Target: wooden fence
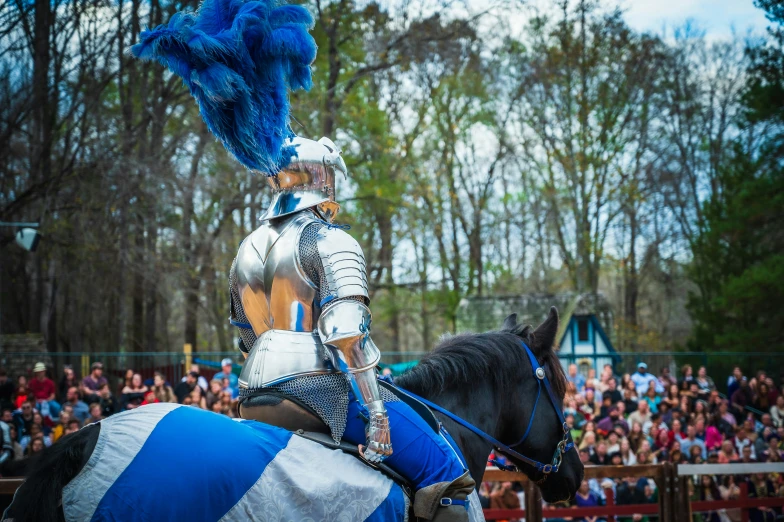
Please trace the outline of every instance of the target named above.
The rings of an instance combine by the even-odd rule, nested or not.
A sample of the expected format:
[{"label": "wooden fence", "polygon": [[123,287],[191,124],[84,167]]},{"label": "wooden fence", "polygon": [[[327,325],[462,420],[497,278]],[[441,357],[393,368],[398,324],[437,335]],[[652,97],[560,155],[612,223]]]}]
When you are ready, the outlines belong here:
[{"label": "wooden fence", "polygon": [[[605,490],[607,497],[607,505],[599,507],[570,508],[560,507],[543,511],[541,495],[536,485],[523,474],[491,468],[486,469],[483,481],[509,481],[522,483],[525,490],[525,504],[522,509],[484,509],[487,521],[525,518],[526,522],[540,522],[549,518],[601,516],[611,522],[618,516],[630,516],[634,514],[655,515],[663,522],[692,522],[692,512],[706,512],[724,509],[740,509],[743,522],[749,522],[749,509],[760,507],[784,507],[784,498],[749,498],[746,484],[739,480],[740,498],[732,500],[700,501],[690,501],[688,482],[693,476],[708,475],[743,475],[755,473],[784,473],[784,463],[676,465],[668,463],[653,465],[623,466],[586,466],[585,479],[622,478],[630,477],[641,478],[653,478],[658,488],[658,504],[616,505],[611,489]],[[21,478],[0,478],[0,496],[10,497],[22,483]]]},{"label": "wooden fence", "polygon": [[731,500],[691,501],[688,482],[693,476],[710,475],[744,475],[756,473],[784,473],[784,463],[676,465],[669,463],[652,465],[626,466],[586,466],[585,479],[622,478],[650,478],[655,481],[658,491],[658,503],[631,505],[616,505],[612,489],[604,490],[608,501],[604,507],[559,507],[543,510],[541,495],[537,487],[524,474],[488,468],[485,473],[483,481],[509,481],[522,483],[525,491],[525,506],[521,509],[485,509],[484,513],[487,521],[525,518],[526,522],[540,522],[549,518],[573,518],[599,516],[613,522],[616,516],[630,516],[634,514],[655,515],[663,522],[692,522],[692,513],[716,511],[723,509],[740,509],[743,522],[748,522],[750,509],[761,507],[784,507],[784,498],[749,498],[746,483],[739,480],[740,498]]}]

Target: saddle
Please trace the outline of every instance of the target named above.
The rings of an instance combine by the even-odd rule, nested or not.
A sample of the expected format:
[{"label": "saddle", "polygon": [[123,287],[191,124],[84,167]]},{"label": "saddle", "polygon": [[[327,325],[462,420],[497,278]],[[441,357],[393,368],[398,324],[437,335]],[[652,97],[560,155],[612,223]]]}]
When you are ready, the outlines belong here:
[{"label": "saddle", "polygon": [[[367,462],[360,456],[358,446],[342,441],[338,444],[332,439],[330,429],[313,410],[302,402],[273,390],[254,397],[251,403],[247,399],[239,404],[240,418],[258,421],[288,430],[299,436],[318,443],[328,448],[342,451],[359,459],[365,464],[378,470],[402,486],[410,496],[412,489],[407,480],[383,463],[374,465]],[[417,400],[399,392],[395,386],[379,379],[379,385],[385,388],[413,409],[428,425],[437,434],[440,430],[440,424],[429,408]]]}]

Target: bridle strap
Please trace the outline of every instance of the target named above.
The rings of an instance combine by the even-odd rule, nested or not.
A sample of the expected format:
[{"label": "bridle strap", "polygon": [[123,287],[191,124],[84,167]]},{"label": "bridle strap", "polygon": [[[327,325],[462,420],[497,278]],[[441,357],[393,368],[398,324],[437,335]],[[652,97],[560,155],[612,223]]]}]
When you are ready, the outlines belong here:
[{"label": "bridle strap", "polygon": [[[539,388],[536,401],[525,433],[521,439],[511,446],[503,443],[446,409],[412,392],[396,386],[400,392],[423,403],[432,409],[446,416],[461,426],[467,429],[491,444],[499,452],[507,456],[529,464],[546,475],[552,472],[558,472],[560,466],[561,456],[573,447],[570,432],[564,420],[563,414],[544,370],[530,349],[525,343],[521,343],[527,354],[531,363],[534,375],[537,380]],[[512,448],[521,445],[526,439],[532,427],[537,404],[541,393],[542,381],[564,430],[564,435],[557,447],[551,463],[545,464],[525,456]]]}]

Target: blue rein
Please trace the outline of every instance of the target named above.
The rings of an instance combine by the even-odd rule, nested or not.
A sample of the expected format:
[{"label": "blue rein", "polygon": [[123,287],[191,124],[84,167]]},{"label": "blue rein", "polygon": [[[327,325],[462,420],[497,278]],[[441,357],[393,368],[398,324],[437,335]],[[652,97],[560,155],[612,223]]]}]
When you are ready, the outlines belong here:
[{"label": "blue rein", "polygon": [[[492,444],[496,451],[514,459],[527,463],[546,476],[559,471],[562,460],[563,454],[571,450],[574,445],[571,439],[570,431],[565,421],[562,411],[554,394],[549,380],[543,367],[539,365],[538,361],[528,346],[522,343],[530,360],[534,376],[538,385],[538,391],[534,406],[526,431],[518,442],[510,445],[505,444],[449,411],[430,401],[402,388],[397,387],[401,392],[423,403],[432,409],[448,417],[458,424],[469,430],[486,441]],[[530,433],[533,423],[537,406],[542,389],[542,383],[558,416],[564,431],[562,439],[558,444],[550,463],[545,464],[530,458],[512,449],[524,443]],[[505,469],[514,469],[507,466],[500,465]],[[494,460],[495,465],[501,464]]]}]

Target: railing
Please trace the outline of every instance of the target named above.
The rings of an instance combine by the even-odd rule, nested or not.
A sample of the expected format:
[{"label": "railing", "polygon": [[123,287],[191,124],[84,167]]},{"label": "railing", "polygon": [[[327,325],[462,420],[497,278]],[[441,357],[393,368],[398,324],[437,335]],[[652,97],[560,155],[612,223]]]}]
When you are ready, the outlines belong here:
[{"label": "railing", "polygon": [[525,489],[525,509],[485,509],[484,513],[487,521],[525,518],[526,522],[538,522],[551,518],[577,518],[599,516],[613,522],[616,516],[647,515],[657,515],[663,522],[691,522],[693,512],[708,512],[726,509],[740,509],[742,522],[749,522],[749,510],[761,507],[784,507],[784,497],[768,498],[749,498],[746,482],[739,482],[740,496],[735,500],[690,501],[688,482],[693,476],[710,475],[741,475],[757,473],[784,473],[784,463],[719,464],[685,465],[675,466],[669,462],[655,465],[626,466],[586,466],[585,479],[641,477],[653,478],[658,488],[658,503],[626,505],[616,505],[612,489],[605,489],[607,500],[606,505],[598,507],[556,508],[543,511],[541,495],[537,487],[522,474],[491,468],[487,468],[483,480],[492,482],[499,481],[522,482]]},{"label": "railing", "polygon": [[[662,522],[691,522],[693,512],[707,512],[725,509],[741,509],[742,522],[748,522],[750,509],[762,507],[784,507],[784,498],[749,498],[746,482],[739,482],[740,498],[731,500],[690,501],[688,483],[692,476],[711,475],[740,475],[756,473],[784,473],[784,463],[720,464],[686,465],[675,466],[669,463],[653,465],[623,466],[586,466],[585,479],[620,478],[653,478],[658,488],[658,503],[626,505],[616,505],[612,489],[606,489],[607,503],[603,506],[595,507],[543,509],[541,495],[536,485],[523,474],[488,467],[482,480],[491,482],[508,481],[523,483],[525,490],[525,509],[485,509],[484,513],[487,521],[525,518],[526,522],[540,522],[546,519],[568,517],[573,518],[599,516],[613,522],[616,516],[647,515],[657,515]],[[11,496],[23,482],[22,478],[0,478],[0,496]]]}]

